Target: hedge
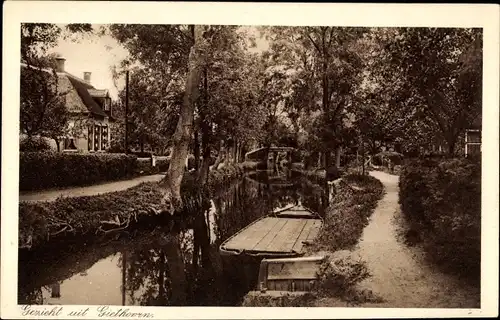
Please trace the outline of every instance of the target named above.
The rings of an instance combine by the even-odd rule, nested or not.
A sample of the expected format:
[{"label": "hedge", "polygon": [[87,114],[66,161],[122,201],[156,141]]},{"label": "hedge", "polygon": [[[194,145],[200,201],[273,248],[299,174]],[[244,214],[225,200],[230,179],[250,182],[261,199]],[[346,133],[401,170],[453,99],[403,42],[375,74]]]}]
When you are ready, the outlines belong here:
[{"label": "hedge", "polygon": [[137,164],[137,160],[136,156],[120,154],[109,154],[99,153],[91,154],[69,153],[52,152],[20,152],[20,190],[33,190],[73,186],[88,185],[104,181],[121,179],[131,176],[136,172]]},{"label": "hedge", "polygon": [[400,202],[403,213],[409,222],[413,232],[417,233],[429,258],[450,270],[466,275],[468,278],[479,279],[480,269],[481,234],[481,167],[479,162],[463,158],[446,160],[428,159],[414,160],[404,165],[401,172],[399,184],[400,190]]},{"label": "hedge", "polygon": [[45,138],[39,137],[34,137],[28,138],[29,137],[22,139],[20,142],[20,147],[19,147],[21,152],[34,152],[47,151],[51,150],[50,144],[49,144]]},{"label": "hedge", "polygon": [[348,174],[343,177],[338,186],[335,195],[331,204],[326,210],[323,227],[320,232],[318,237],[310,250],[317,251],[326,250],[332,252],[339,250],[350,249],[357,244],[362,235],[364,227],[368,225],[369,218],[373,212],[378,202],[382,197],[384,190],[382,183],[372,176],[355,174]]}]

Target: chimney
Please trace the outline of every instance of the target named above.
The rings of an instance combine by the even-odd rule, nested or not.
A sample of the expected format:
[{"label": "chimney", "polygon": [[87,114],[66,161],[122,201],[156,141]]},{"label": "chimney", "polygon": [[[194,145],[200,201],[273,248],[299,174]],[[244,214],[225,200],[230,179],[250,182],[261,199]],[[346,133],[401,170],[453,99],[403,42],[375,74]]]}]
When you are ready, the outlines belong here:
[{"label": "chimney", "polygon": [[66,59],[63,57],[62,56],[58,56],[57,58],[56,56],[57,67],[56,71],[59,72],[65,72],[65,63]]},{"label": "chimney", "polygon": [[91,80],[91,72],[84,72],[84,80],[88,83],[90,84]]}]

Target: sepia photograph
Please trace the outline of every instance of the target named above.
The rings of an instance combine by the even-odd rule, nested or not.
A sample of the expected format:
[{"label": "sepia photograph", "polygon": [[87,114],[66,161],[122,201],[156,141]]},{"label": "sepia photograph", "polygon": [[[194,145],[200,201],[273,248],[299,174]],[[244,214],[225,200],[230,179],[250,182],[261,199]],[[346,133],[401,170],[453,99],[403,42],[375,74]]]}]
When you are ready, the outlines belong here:
[{"label": "sepia photograph", "polygon": [[483,27],[315,25],[125,23],[98,23],[73,20],[69,23],[38,20],[18,23],[19,79],[19,107],[16,143],[19,167],[17,192],[17,271],[17,302],[28,316],[52,316],[47,306],[93,306],[98,317],[142,318],[149,308],[129,309],[135,307],[291,307],[481,309],[482,255],[484,164],[483,127],[484,115],[484,31]]}]

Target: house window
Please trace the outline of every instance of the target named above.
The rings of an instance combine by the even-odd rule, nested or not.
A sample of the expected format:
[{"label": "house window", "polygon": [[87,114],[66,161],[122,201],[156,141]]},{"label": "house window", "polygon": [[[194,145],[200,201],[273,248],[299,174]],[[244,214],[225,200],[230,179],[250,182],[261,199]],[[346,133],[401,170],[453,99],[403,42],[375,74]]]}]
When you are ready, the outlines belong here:
[{"label": "house window", "polygon": [[75,143],[74,138],[70,137],[66,137],[64,141],[64,150],[77,150],[76,144]]},{"label": "house window", "polygon": [[473,156],[480,155],[481,153],[481,131],[479,130],[468,130],[466,131],[465,140],[465,155],[468,156]]},{"label": "house window", "polygon": [[101,129],[101,150],[105,150],[107,149],[108,137],[108,127],[106,126],[102,126]]},{"label": "house window", "polygon": [[87,135],[88,143],[88,151],[93,151],[93,130],[94,130],[92,125],[89,125],[88,128],[88,137]]},{"label": "house window", "polygon": [[94,128],[94,151],[98,151],[100,146],[100,132],[101,127],[97,125],[95,125]]}]

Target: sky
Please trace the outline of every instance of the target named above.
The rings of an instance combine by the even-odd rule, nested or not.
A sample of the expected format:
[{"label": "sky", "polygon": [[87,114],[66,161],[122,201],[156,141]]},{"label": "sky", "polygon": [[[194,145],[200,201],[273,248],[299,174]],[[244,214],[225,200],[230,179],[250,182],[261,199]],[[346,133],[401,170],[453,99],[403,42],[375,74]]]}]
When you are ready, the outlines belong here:
[{"label": "sky", "polygon": [[[65,70],[71,74],[83,78],[83,72],[91,72],[91,84],[98,89],[108,89],[113,99],[117,99],[117,90],[113,83],[111,68],[114,65],[118,65],[121,60],[125,59],[128,55],[128,51],[120,45],[115,39],[108,35],[102,36],[93,35],[83,37],[77,41],[60,38],[56,46],[49,51],[56,52],[62,55],[66,59],[65,66]],[[124,81],[121,81],[117,84],[123,86]]]},{"label": "sky", "polygon": [[[128,56],[128,51],[117,42],[114,38],[109,35],[103,36],[94,35],[79,37],[78,41],[68,39],[60,38],[56,46],[48,51],[61,54],[66,59],[65,66],[66,71],[75,76],[83,78],[83,72],[91,72],[91,84],[98,89],[108,89],[112,98],[117,100],[118,91],[113,82],[111,70],[112,66],[117,65]],[[269,46],[264,39],[259,39],[259,32],[254,28],[253,32],[257,37],[257,48],[250,50],[256,52],[264,50]],[[116,84],[118,89],[122,89],[125,83],[125,79],[118,79]],[[92,25],[97,29],[100,25]]]}]

